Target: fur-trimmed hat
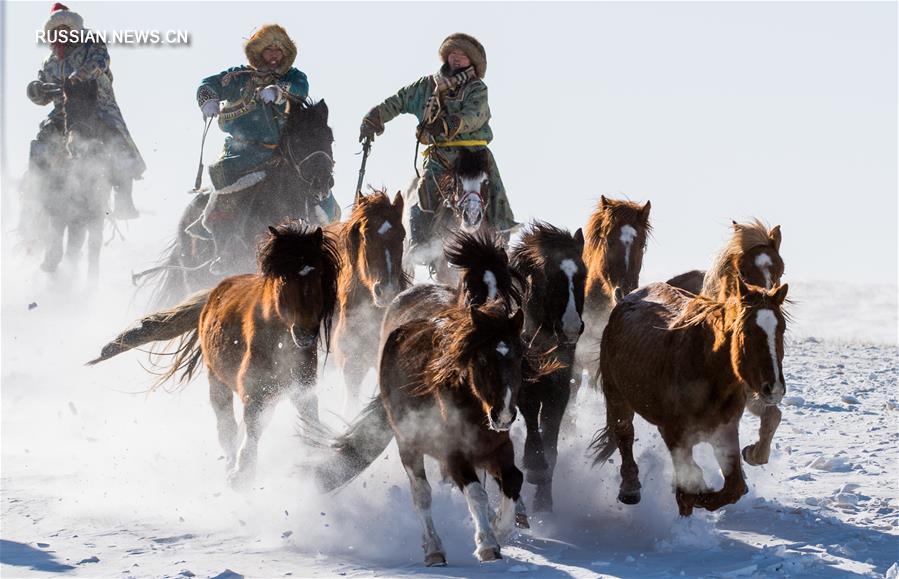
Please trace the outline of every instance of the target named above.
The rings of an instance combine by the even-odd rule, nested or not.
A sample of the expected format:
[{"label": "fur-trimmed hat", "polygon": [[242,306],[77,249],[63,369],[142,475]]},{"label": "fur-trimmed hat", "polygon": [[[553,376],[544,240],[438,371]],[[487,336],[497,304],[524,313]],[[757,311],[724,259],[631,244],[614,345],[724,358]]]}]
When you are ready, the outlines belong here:
[{"label": "fur-trimmed hat", "polygon": [[44,31],[48,33],[53,30],[61,26],[68,26],[71,30],[79,31],[83,29],[83,18],[75,12],[68,9],[68,7],[60,3],[55,3],[51,9],[51,15],[44,26]]},{"label": "fur-trimmed hat", "polygon": [[454,50],[458,49],[466,54],[474,67],[478,78],[483,79],[485,75],[487,66],[486,52],[483,46],[478,40],[471,36],[463,33],[453,33],[444,40],[439,49],[439,56],[444,63],[447,62],[448,55]]},{"label": "fur-trimmed hat", "polygon": [[280,75],[285,73],[291,68],[297,55],[297,46],[289,37],[284,28],[276,24],[268,24],[261,27],[249,38],[244,47],[245,54],[251,66],[257,69],[266,67],[262,57],[264,49],[273,45],[279,47],[283,53],[283,59],[281,64],[275,72]]}]

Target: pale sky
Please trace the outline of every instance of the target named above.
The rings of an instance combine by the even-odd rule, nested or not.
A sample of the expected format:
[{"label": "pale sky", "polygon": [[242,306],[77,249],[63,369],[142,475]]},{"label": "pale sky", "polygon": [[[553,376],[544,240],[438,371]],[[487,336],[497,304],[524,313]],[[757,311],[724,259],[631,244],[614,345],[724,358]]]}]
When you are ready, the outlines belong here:
[{"label": "pale sky", "polygon": [[[358,128],[362,115],[388,95],[439,67],[436,50],[446,34],[462,30],[479,38],[486,48],[495,155],[518,221],[538,218],[573,229],[584,224],[600,194],[652,201],[655,232],[645,256],[643,281],[662,279],[688,269],[704,267],[727,236],[729,222],[755,216],[782,226],[786,279],[897,282],[897,5],[893,3],[498,3],[430,4],[414,3],[104,3],[68,2],[91,29],[182,29],[192,33],[191,47],[110,45],[117,99],[149,168],[135,188],[136,203],[144,212],[170,215],[171,231],[160,231],[160,250],[173,231],[195,174],[202,123],[194,96],[200,78],[244,62],[242,43],[260,23],[282,23],[300,47],[296,66],[309,75],[312,97],[327,99],[336,140],[336,197],[343,207],[351,203],[359,163]],[[27,165],[28,145],[48,109],[33,105],[24,94],[49,49],[34,42],[53,2],[6,2],[3,26],[4,210],[11,208],[11,179],[18,179]],[[391,121],[369,160],[367,182],[397,191],[413,177],[414,117],[407,116]],[[207,162],[215,159],[222,137],[215,127],[206,148]],[[5,231],[15,224],[8,209],[2,218]]]}]

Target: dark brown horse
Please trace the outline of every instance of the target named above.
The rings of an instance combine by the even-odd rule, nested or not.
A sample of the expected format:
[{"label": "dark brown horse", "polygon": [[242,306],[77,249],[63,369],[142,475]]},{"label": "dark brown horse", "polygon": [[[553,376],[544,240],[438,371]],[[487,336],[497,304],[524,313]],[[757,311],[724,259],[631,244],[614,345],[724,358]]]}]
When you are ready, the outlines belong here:
[{"label": "dark brown horse", "polygon": [[[634,438],[633,418],[635,412],[658,428],[674,462],[676,498],[680,514],[688,517],[695,506],[711,510],[736,502],[747,490],[740,463],[739,424],[748,396],[765,405],[777,404],[786,392],[782,368],[785,319],[782,309],[788,288],[785,284],[769,290],[745,285],[738,277],[735,294],[720,302],[662,284],[651,284],[627,296],[613,309],[603,335],[600,352],[601,385],[606,399],[606,425],[592,440],[597,463],[605,462],[617,449],[621,455],[621,482],[618,500],[629,505],[639,502],[641,487],[632,449]],[[692,458],[692,448],[699,442],[710,442],[726,482],[719,492],[705,488],[701,471]]]},{"label": "dark brown horse", "polygon": [[[410,322],[390,332],[383,349],[379,373],[380,395],[333,446],[338,454],[319,467],[319,479],[325,489],[332,490],[352,480],[377,458],[394,436],[412,488],[413,504],[423,524],[423,544],[426,566],[446,564],[444,550],[431,518],[431,491],[425,474],[424,455],[435,457],[465,496],[475,525],[476,554],[482,562],[500,558],[500,542],[515,524],[523,476],[514,463],[514,450],[508,431],[516,417],[516,401],[523,378],[541,374],[525,355],[525,347],[520,336],[524,319],[521,310],[509,318],[505,307],[496,301],[480,307],[450,307],[432,318]],[[503,496],[498,515],[491,521],[487,494],[475,471],[484,467],[501,487]],[[519,520],[524,523],[523,509]]]},{"label": "dark brown horse", "polygon": [[580,385],[581,368],[595,368],[601,336],[611,310],[615,304],[615,291],[618,287],[625,295],[637,288],[646,244],[651,228],[649,217],[651,205],[648,200],[642,205],[631,201],[609,199],[602,195],[586,226],[583,260],[587,268],[587,274],[583,315],[585,327],[584,335],[580,339],[576,354],[575,389]]},{"label": "dark brown horse", "polygon": [[557,456],[557,445],[561,423],[569,400],[576,345],[584,327],[581,316],[583,311],[586,268],[583,262],[584,236],[579,228],[574,235],[545,223],[534,223],[527,228],[512,251],[512,266],[527,280],[523,308],[525,313],[524,342],[536,352],[550,352],[562,367],[521,388],[518,406],[526,422],[527,432],[524,455],[524,463],[528,482],[537,485],[533,508],[537,511],[552,511],[552,478]]},{"label": "dark brown horse", "polygon": [[455,304],[459,306],[481,305],[494,300],[500,301],[510,314],[521,305],[521,295],[518,288],[524,286],[524,280],[510,264],[501,239],[495,235],[486,233],[470,234],[463,232],[457,232],[451,235],[444,250],[446,263],[456,272],[460,282],[455,287],[443,284],[417,284],[403,292],[389,305],[383,319],[380,335],[382,344],[393,330],[410,321],[432,317],[444,309]]},{"label": "dark brown horse", "polygon": [[[784,271],[784,263],[779,252],[782,237],[779,225],[770,229],[757,218],[744,225],[733,221],[733,235],[717,256],[711,269],[705,272],[689,272],[668,281],[670,285],[698,293],[710,298],[722,300],[735,293],[740,278],[749,284],[770,289],[780,284]],[[749,396],[747,402],[747,410],[760,417],[759,440],[743,449],[743,457],[749,465],[759,465],[768,463],[773,436],[781,421],[782,414],[777,405],[760,404],[756,398]],[[700,274],[701,287],[697,290],[696,281]]]},{"label": "dark brown horse", "polygon": [[405,234],[402,222],[403,198],[398,192],[392,203],[384,191],[375,191],[367,196],[357,192],[349,221],[327,225],[326,230],[337,237],[342,263],[338,287],[338,320],[334,335],[334,345],[337,363],[342,370],[347,389],[346,404],[347,408],[358,399],[360,386],[367,372],[377,365],[380,324],[386,307],[398,293],[407,288],[410,282],[402,267],[403,249]]},{"label": "dark brown horse", "polygon": [[[332,315],[336,304],[337,284],[340,262],[335,240],[324,234],[321,228],[312,229],[295,220],[273,227],[257,249],[259,273],[229,277],[209,292],[202,292],[178,307],[146,317],[137,328],[125,332],[105,346],[101,355],[93,364],[139,345],[184,334],[170,367],[160,378],[159,383],[177,376],[185,383],[194,375],[202,359],[208,371],[211,402],[217,418],[219,439],[227,459],[230,483],[237,488],[245,488],[253,479],[264,414],[286,391],[307,423],[317,423],[317,400],[314,393],[317,371],[317,349],[320,337],[324,344],[328,343]],[[245,435],[238,451],[238,430],[233,408],[233,394],[238,396],[243,404],[243,423]]]}]

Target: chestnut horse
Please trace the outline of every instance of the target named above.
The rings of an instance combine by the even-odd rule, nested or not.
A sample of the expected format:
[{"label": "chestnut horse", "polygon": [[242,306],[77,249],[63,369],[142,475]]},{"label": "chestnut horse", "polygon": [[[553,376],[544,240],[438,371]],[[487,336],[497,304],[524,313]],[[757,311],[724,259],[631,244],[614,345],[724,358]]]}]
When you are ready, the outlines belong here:
[{"label": "chestnut horse", "polygon": [[[742,278],[746,283],[769,289],[780,284],[784,269],[784,263],[779,253],[782,238],[779,224],[770,229],[757,218],[744,225],[733,221],[733,235],[716,257],[712,268],[705,272],[689,272],[667,281],[671,285],[699,293],[709,298],[722,300],[735,293],[738,280]],[[743,449],[743,457],[749,465],[759,465],[768,463],[773,436],[781,421],[782,413],[777,405],[762,405],[751,395],[747,402],[747,410],[760,417],[759,440]],[[701,274],[702,286],[696,290],[696,278]]]},{"label": "chestnut horse", "polygon": [[[712,511],[737,501],[747,490],[740,462],[739,424],[748,396],[765,405],[777,404],[786,392],[782,368],[783,342],[786,321],[782,308],[789,286],[778,286],[769,290],[747,285],[737,277],[735,293],[720,302],[660,283],[651,284],[623,298],[613,310],[601,341],[599,370],[606,401],[606,427],[597,433],[591,445],[597,463],[605,462],[617,448],[621,456],[619,501],[632,505],[640,502],[640,483],[632,449],[634,438],[633,418],[635,412],[657,427],[673,459],[677,505],[682,516],[689,516],[696,506]],[[719,492],[705,488],[701,470],[692,458],[692,448],[699,442],[710,442],[726,482]]]},{"label": "chestnut horse", "polygon": [[511,252],[513,267],[527,280],[523,308],[525,314],[524,341],[536,352],[550,352],[562,367],[532,383],[524,385],[520,393],[518,406],[525,420],[527,431],[524,459],[528,482],[537,485],[533,508],[537,511],[552,511],[552,478],[557,456],[557,445],[562,419],[568,404],[576,345],[584,327],[581,316],[583,311],[586,268],[583,262],[584,236],[579,228],[574,235],[545,223],[530,224]]},{"label": "chestnut horse", "polygon": [[624,295],[637,288],[646,244],[651,228],[649,218],[651,204],[648,200],[642,205],[631,201],[609,199],[602,195],[586,226],[583,260],[587,270],[583,316],[585,327],[584,334],[579,341],[576,357],[574,390],[580,385],[581,368],[595,368],[603,329],[608,320],[609,313],[615,304],[615,289],[620,288]]},{"label": "chestnut horse", "polygon": [[361,384],[368,370],[377,366],[379,326],[386,307],[398,293],[406,289],[410,282],[402,267],[403,249],[405,234],[402,222],[403,198],[398,192],[392,203],[384,191],[375,191],[367,196],[358,191],[349,221],[327,225],[325,230],[337,236],[342,262],[338,286],[338,319],[334,335],[334,345],[337,362],[342,371],[347,390],[345,409],[358,399]]},{"label": "chestnut horse", "polygon": [[[209,292],[201,292],[179,306],[144,318],[139,327],[127,331],[105,346],[101,355],[93,364],[145,343],[182,336],[181,343],[168,370],[160,377],[159,384],[180,374],[181,383],[187,383],[195,373],[202,358],[208,372],[211,402],[217,418],[219,440],[227,460],[229,482],[236,488],[245,488],[254,478],[258,445],[265,414],[286,391],[306,422],[317,423],[317,401],[314,390],[317,371],[317,349],[319,342],[328,344],[332,315],[335,307],[340,260],[335,240],[318,228],[312,230],[300,221],[290,221],[271,228],[257,249],[259,273],[234,276],[225,279]],[[233,394],[242,400],[245,435],[238,451],[237,445],[238,427],[234,417]]]},{"label": "chestnut horse", "polygon": [[[412,321],[392,331],[383,346],[379,374],[380,397],[373,401],[343,436],[333,443],[334,456],[318,467],[318,479],[324,489],[333,490],[355,478],[379,456],[395,435],[400,457],[409,478],[414,506],[422,523],[426,566],[447,564],[444,551],[431,516],[431,490],[425,474],[424,455],[433,456],[464,494],[475,525],[476,554],[480,561],[500,559],[500,542],[518,519],[522,525],[526,520],[520,498],[523,475],[515,465],[513,445],[508,432],[515,419],[517,397],[523,378],[537,377],[544,369],[528,359],[521,337],[523,315],[520,309],[511,318],[501,303],[494,301],[480,307],[453,306],[430,318]],[[475,470],[484,467],[500,486],[503,496],[498,515],[491,521],[487,493]]]}]

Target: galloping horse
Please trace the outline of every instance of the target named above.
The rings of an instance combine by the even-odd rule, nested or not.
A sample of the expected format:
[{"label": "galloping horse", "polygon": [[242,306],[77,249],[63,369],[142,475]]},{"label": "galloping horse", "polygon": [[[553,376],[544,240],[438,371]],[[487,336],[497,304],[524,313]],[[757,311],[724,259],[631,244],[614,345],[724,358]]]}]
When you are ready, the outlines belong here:
[{"label": "galloping horse", "polygon": [[198,193],[190,202],[181,217],[175,239],[166,251],[162,264],[132,276],[135,281],[145,276],[161,276],[161,283],[157,288],[154,302],[161,306],[176,303],[191,292],[214,286],[227,274],[245,273],[253,270],[253,249],[257,240],[266,234],[268,225],[290,219],[302,219],[309,223],[324,225],[324,218],[315,211],[317,202],[327,197],[333,185],[332,131],[328,126],[328,108],[324,100],[312,104],[295,100],[290,103],[286,122],[278,148],[278,153],[268,165],[241,178],[234,184],[215,194],[238,197],[239,216],[208,215],[206,219],[232,218],[235,231],[225,254],[231,258],[228,263],[220,264],[224,269],[214,274],[210,269],[215,252],[213,241],[195,238],[185,230],[200,217],[211,193]]},{"label": "galloping horse", "polygon": [[50,234],[41,269],[48,272],[55,272],[63,256],[63,238],[68,230],[66,257],[74,261],[78,256],[87,236],[88,242],[88,276],[95,280],[99,274],[99,256],[102,244],[104,218],[107,213],[114,151],[110,149],[112,130],[99,118],[97,102],[98,88],[95,80],[76,82],[67,80],[61,88],[63,93],[63,129],[57,145],[56,157],[52,165],[38,168],[41,172],[40,203],[44,213],[49,217]]},{"label": "galloping horse", "polygon": [[[414,261],[418,260],[428,264],[432,276],[439,282],[454,285],[457,280],[456,272],[448,266],[443,250],[444,245],[448,242],[454,232],[460,231],[471,234],[492,232],[493,228],[487,218],[487,208],[490,204],[489,169],[489,156],[486,149],[462,149],[452,170],[442,174],[437,183],[437,189],[441,198],[436,207],[432,209],[433,215],[430,241],[425,247],[419,248],[413,254],[407,253],[407,257]],[[407,193],[407,197],[413,196],[418,190],[420,178],[413,181]]]},{"label": "galloping horse", "polygon": [[[697,274],[702,274],[702,284],[700,289],[694,292],[710,298],[722,300],[735,293],[740,278],[749,284],[770,289],[780,284],[784,269],[784,263],[779,253],[782,237],[779,225],[770,229],[759,220],[755,219],[744,225],[733,221],[733,235],[717,256],[711,269],[705,272],[689,272],[667,281],[671,285],[691,291],[695,290]],[[749,465],[759,465],[768,463],[773,437],[781,421],[782,414],[778,406],[761,404],[756,397],[748,396],[746,409],[760,418],[759,440],[743,449],[742,456]]]},{"label": "galloping horse", "polygon": [[378,341],[381,320],[386,307],[397,294],[407,288],[410,282],[402,267],[403,248],[405,233],[402,223],[403,198],[398,192],[392,203],[384,191],[376,191],[368,195],[357,193],[349,221],[326,226],[326,230],[337,238],[342,264],[338,287],[338,320],[334,335],[334,347],[338,365],[342,370],[347,389],[346,406],[357,399],[362,381],[369,369],[377,367]]},{"label": "galloping horse", "polygon": [[[623,298],[612,312],[603,335],[600,352],[601,385],[606,399],[606,426],[596,434],[591,446],[595,453],[595,463],[605,462],[617,449],[621,455],[621,481],[618,499],[625,504],[636,504],[640,499],[640,483],[632,449],[634,438],[633,418],[635,412],[657,427],[673,458],[677,501],[680,514],[688,517],[695,506],[711,510],[736,502],[747,490],[740,463],[739,424],[748,396],[765,405],[777,404],[786,392],[782,368],[785,319],[782,308],[789,286],[777,286],[770,290],[748,285],[737,277],[735,293],[720,302],[660,283],[651,284]],[[724,487],[716,492],[705,488],[701,470],[691,457],[694,444],[709,441],[725,478]]]},{"label": "galloping horse", "polygon": [[[158,384],[178,375],[184,384],[190,380],[202,359],[208,371],[211,402],[217,418],[219,440],[227,459],[229,482],[236,488],[245,488],[254,478],[258,444],[266,412],[283,393],[287,392],[306,423],[317,423],[317,401],[314,391],[317,373],[317,349],[319,341],[328,344],[332,315],[335,307],[340,260],[335,240],[318,228],[313,229],[293,220],[269,229],[269,235],[260,242],[258,253],[259,273],[229,277],[209,291],[199,293],[179,306],[144,318],[137,328],[126,331],[104,347],[101,356],[89,363],[94,364],[142,344],[183,335],[174,359]],[[243,403],[244,438],[238,451],[233,399],[235,392]]]},{"label": "galloping horse", "polygon": [[647,239],[651,229],[649,218],[651,204],[648,200],[642,205],[629,201],[609,199],[602,195],[586,226],[583,260],[587,268],[587,275],[583,314],[585,330],[578,343],[576,357],[574,390],[578,389],[582,368],[591,369],[595,367],[600,340],[610,312],[615,304],[615,292],[618,287],[625,295],[637,288]]},{"label": "galloping horse", "polygon": [[[380,397],[373,400],[347,432],[333,443],[335,455],[318,467],[320,486],[329,491],[348,483],[372,463],[395,435],[401,460],[409,478],[414,506],[422,522],[426,566],[446,564],[443,548],[431,516],[431,493],[424,467],[424,455],[433,456],[465,496],[475,525],[476,556],[483,562],[501,558],[499,543],[517,521],[524,526],[526,519],[519,496],[523,477],[514,462],[514,450],[508,431],[516,417],[516,399],[523,380],[535,379],[547,370],[528,358],[521,337],[523,314],[520,309],[510,318],[501,303],[494,302],[478,307],[452,306],[433,318],[413,321],[391,331],[383,348],[379,373]],[[487,493],[475,471],[484,467],[501,487],[503,498],[497,515],[491,523]]]},{"label": "galloping horse", "polygon": [[582,259],[584,236],[579,228],[574,235],[545,223],[535,223],[528,227],[512,251],[512,266],[527,280],[523,308],[525,313],[524,342],[537,352],[548,352],[562,364],[559,369],[522,388],[518,404],[526,423],[527,431],[524,454],[524,462],[528,482],[537,485],[534,501],[534,511],[552,512],[552,478],[557,456],[557,444],[563,416],[569,400],[576,344],[584,328],[581,316],[583,311],[586,268]]}]

